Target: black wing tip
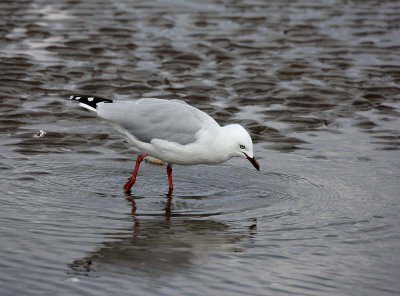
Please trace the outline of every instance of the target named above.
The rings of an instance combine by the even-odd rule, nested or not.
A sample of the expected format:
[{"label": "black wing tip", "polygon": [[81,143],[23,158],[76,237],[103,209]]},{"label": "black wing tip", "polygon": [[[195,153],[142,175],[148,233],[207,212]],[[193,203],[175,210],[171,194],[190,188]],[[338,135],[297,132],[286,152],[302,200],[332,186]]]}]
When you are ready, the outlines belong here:
[{"label": "black wing tip", "polygon": [[91,96],[75,95],[71,95],[70,98],[70,100],[75,100],[79,102],[89,106],[95,109],[97,104],[101,102],[107,103],[111,103],[114,101],[110,99],[109,99]]}]

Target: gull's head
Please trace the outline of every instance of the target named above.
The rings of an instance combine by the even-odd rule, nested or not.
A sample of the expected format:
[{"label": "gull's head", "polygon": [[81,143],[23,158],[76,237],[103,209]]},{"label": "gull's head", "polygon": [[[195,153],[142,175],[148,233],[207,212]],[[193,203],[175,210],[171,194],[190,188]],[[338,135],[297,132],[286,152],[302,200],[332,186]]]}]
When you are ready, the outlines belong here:
[{"label": "gull's head", "polygon": [[230,138],[227,142],[229,146],[229,151],[232,156],[243,157],[247,158],[253,165],[259,171],[259,165],[257,161],[254,156],[253,149],[253,143],[251,138],[248,132],[240,125],[236,124],[232,124],[225,127],[226,129],[226,136]]}]

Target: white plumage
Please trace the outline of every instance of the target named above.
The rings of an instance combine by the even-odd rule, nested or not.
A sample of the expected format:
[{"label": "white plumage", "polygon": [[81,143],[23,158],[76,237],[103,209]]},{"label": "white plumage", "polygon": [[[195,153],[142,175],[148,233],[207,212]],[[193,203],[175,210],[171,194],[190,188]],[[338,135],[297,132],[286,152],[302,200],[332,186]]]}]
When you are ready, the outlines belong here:
[{"label": "white plumage", "polygon": [[134,183],[139,165],[144,156],[149,155],[168,163],[167,170],[170,183],[170,194],[172,192],[171,164],[177,164],[191,165],[196,164],[216,164],[224,162],[234,156],[245,157],[259,170],[259,166],[253,155],[253,144],[249,134],[243,127],[237,124],[233,124],[222,127],[211,117],[206,113],[179,100],[170,100],[149,98],[132,101],[115,101],[101,98],[78,96],[71,96],[70,99],[78,101],[82,107],[97,113],[98,117],[106,121],[127,138],[130,143],[143,152],[137,159],[135,170],[132,176],[123,188],[128,191]]}]

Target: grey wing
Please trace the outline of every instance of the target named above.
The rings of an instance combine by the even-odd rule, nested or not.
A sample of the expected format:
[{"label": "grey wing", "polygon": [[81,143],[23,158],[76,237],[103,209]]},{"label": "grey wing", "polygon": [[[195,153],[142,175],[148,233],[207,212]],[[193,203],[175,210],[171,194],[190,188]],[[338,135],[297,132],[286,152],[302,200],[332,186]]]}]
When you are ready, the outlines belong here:
[{"label": "grey wing", "polygon": [[161,99],[142,99],[137,101],[115,101],[111,104],[101,104],[98,108],[98,116],[106,120],[119,125],[126,129],[132,135],[140,141],[149,143],[154,139],[160,139],[175,142],[184,145],[196,141],[196,133],[204,126],[204,121],[209,116],[197,109],[181,101],[174,100],[172,101]]}]

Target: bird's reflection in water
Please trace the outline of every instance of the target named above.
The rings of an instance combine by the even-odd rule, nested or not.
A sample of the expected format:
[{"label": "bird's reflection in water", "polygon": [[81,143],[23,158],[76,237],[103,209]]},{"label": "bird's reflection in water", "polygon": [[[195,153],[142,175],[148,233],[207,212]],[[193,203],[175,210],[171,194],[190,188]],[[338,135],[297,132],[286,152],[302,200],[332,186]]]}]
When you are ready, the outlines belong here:
[{"label": "bird's reflection in water", "polygon": [[[133,221],[133,236],[135,237],[138,231],[138,226],[139,228],[140,224],[137,218],[136,213],[137,207],[134,196],[129,192],[124,192],[126,200],[130,203],[132,207],[131,210]],[[170,194],[166,194],[166,198],[165,213],[164,212],[165,219],[165,223],[169,223],[170,222],[171,214],[171,209],[172,195]]]},{"label": "bird's reflection in water", "polygon": [[83,258],[76,260],[70,264],[68,273],[94,277],[99,276],[103,273],[119,273],[136,274],[141,273],[151,277],[157,277],[182,272],[200,264],[206,264],[212,257],[233,252],[240,252],[244,250],[241,242],[254,235],[255,222],[251,220],[251,226],[240,230],[234,229],[223,223],[183,214],[174,214],[171,209],[173,198],[167,195],[164,211],[163,215],[138,215],[135,197],[127,194],[126,198],[132,206],[133,234],[129,236],[125,233],[114,240],[101,243],[100,247]]}]

